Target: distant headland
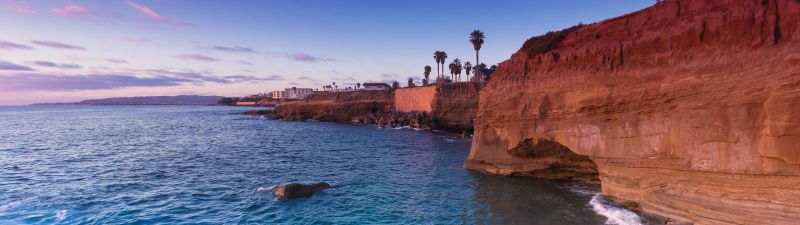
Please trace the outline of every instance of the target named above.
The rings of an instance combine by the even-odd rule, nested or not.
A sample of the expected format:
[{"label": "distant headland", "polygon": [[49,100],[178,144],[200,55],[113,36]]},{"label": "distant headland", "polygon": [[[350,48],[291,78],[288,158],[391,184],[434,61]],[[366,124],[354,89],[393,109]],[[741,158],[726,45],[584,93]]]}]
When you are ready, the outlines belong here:
[{"label": "distant headland", "polygon": [[219,100],[225,98],[222,96],[212,96],[190,95],[179,95],[177,96],[148,96],[126,97],[120,97],[97,99],[92,99],[71,103],[43,103],[31,104],[34,105],[212,105],[216,104]]}]

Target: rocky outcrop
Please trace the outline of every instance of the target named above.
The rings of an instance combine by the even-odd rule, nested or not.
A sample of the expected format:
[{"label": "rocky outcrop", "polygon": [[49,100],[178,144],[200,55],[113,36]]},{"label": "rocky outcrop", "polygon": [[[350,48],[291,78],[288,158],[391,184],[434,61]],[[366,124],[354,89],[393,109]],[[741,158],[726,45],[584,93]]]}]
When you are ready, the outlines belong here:
[{"label": "rocky outcrop", "polygon": [[332,187],[331,185],[325,182],[318,182],[320,183],[306,184],[294,183],[283,185],[279,185],[269,188],[276,196],[289,199],[292,198],[304,198],[311,197],[315,193],[322,190]]},{"label": "rocky outcrop", "polygon": [[478,107],[479,94],[482,86],[480,82],[457,82],[455,83],[443,84],[439,85],[432,104],[432,117],[435,122],[433,125],[434,129],[458,133],[462,132],[473,133],[473,121],[477,113]]},{"label": "rocky outcrop", "polygon": [[546,174],[552,178],[587,177],[595,167],[605,196],[643,213],[650,222],[661,224],[679,221],[700,224],[797,224],[800,220],[800,38],[800,0],[682,0],[660,2],[646,9],[599,23],[576,27],[531,39],[508,60],[502,63],[480,95],[472,149],[466,164],[467,168],[508,175]]},{"label": "rocky outcrop", "polygon": [[478,100],[481,84],[475,83],[462,82],[462,83],[439,84],[421,87],[407,88],[398,89],[393,91],[361,91],[334,93],[317,93],[304,100],[285,103],[275,108],[272,118],[287,120],[304,120],[313,119],[323,121],[341,121],[374,124],[389,127],[396,127],[429,128],[457,133],[472,133],[473,120],[477,112]]},{"label": "rocky outcrop", "polygon": [[323,121],[359,121],[368,119],[371,115],[381,112],[391,111],[393,103],[393,94],[389,91],[357,91],[355,92],[325,93],[317,93],[310,96],[305,100],[285,103],[278,106],[274,109],[274,114],[272,118],[276,119],[291,120],[304,120],[313,119]]}]

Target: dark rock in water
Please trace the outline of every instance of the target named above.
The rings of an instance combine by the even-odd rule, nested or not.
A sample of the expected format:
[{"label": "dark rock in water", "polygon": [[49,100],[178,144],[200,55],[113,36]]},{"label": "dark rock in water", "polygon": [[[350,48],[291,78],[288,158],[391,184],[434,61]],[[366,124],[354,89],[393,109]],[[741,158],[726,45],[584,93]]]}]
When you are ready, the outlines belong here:
[{"label": "dark rock in water", "polygon": [[276,195],[283,198],[303,198],[312,196],[316,192],[332,187],[331,185],[325,182],[318,182],[320,183],[308,184],[293,183],[289,184],[275,186],[269,189]]},{"label": "dark rock in water", "polygon": [[270,115],[274,113],[274,111],[272,110],[250,110],[243,112],[239,113],[239,114],[248,115],[255,115],[253,116],[262,115]]}]

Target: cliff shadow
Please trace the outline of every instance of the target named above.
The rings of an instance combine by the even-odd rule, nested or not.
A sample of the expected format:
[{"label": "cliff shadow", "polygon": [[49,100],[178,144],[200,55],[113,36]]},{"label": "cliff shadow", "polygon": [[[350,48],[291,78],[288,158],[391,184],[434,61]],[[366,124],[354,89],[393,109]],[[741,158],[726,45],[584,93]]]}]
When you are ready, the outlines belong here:
[{"label": "cliff shadow", "polygon": [[526,170],[511,173],[512,176],[526,176],[547,179],[585,181],[595,182],[599,181],[599,175],[596,164],[592,161],[590,157],[578,154],[562,144],[554,140],[538,138],[527,138],[521,142],[515,147],[507,150],[508,153],[514,156],[530,160],[538,164],[544,165],[544,169]]}]

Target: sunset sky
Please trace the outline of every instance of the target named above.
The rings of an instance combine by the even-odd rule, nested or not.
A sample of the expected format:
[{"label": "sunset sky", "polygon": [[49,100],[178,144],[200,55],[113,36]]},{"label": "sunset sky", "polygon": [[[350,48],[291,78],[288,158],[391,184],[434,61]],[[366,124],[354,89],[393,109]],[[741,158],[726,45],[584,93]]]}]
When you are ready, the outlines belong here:
[{"label": "sunset sky", "polygon": [[432,53],[437,50],[447,51],[449,61],[457,57],[464,61],[474,61],[474,52],[467,38],[472,30],[479,29],[485,33],[486,41],[481,51],[481,61],[491,65],[507,59],[528,38],[553,30],[559,30],[581,22],[590,23],[625,14],[652,5],[655,1],[631,0],[537,1],[411,1],[359,0],[277,1],[149,0],[43,1],[0,0],[0,105],[9,105],[48,102],[71,102],[85,99],[124,96],[173,95],[187,94],[241,96],[274,90],[292,86],[318,88],[333,81],[342,86],[368,81],[406,80],[410,77],[421,78],[424,65],[435,67]]}]

